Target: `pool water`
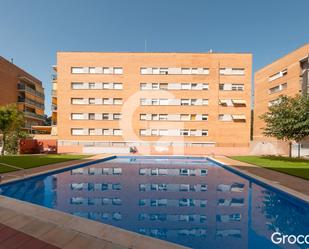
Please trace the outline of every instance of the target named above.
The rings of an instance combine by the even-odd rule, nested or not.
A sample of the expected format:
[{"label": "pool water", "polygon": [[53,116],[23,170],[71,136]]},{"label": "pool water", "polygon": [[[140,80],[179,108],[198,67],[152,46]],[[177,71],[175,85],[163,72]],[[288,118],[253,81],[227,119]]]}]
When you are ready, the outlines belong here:
[{"label": "pool water", "polygon": [[111,160],[65,171],[56,174],[44,175],[7,184],[0,186],[0,194],[29,202],[126,229],[138,233],[198,249],[219,249],[227,248],[231,249],[278,248],[308,248],[304,245],[275,245],[270,240],[272,233],[276,231],[285,234],[304,235],[309,234],[309,205],[253,181],[242,177],[204,158],[172,157],[118,157]]}]

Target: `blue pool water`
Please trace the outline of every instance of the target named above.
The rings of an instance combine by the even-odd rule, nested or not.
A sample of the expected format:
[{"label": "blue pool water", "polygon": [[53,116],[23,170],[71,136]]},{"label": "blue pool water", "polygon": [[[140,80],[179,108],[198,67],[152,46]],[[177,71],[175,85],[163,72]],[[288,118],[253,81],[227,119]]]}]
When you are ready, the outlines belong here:
[{"label": "blue pool water", "polygon": [[237,249],[305,248],[309,247],[302,245],[274,245],[270,239],[272,233],[277,231],[283,234],[309,234],[309,205],[249,179],[240,176],[204,158],[191,158],[183,157],[169,158],[139,157],[118,157],[114,159],[53,174],[44,175],[0,186],[0,194],[18,199],[112,225],[142,234],[169,241],[197,249],[207,249],[222,248]]}]

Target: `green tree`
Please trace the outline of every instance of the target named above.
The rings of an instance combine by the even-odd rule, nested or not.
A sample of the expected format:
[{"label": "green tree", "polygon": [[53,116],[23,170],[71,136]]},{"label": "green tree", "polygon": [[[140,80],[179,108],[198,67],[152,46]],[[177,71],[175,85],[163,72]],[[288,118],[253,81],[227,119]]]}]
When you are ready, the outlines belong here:
[{"label": "green tree", "polygon": [[2,135],[2,146],[1,155],[3,155],[5,150],[6,151],[13,154],[18,152],[18,145],[19,139],[24,137],[26,136],[25,132],[21,131],[24,125],[24,118],[23,113],[18,110],[16,106],[16,105],[11,104],[11,105],[4,106],[0,106],[0,132]]},{"label": "green tree", "polygon": [[298,143],[305,137],[309,136],[309,95],[297,95],[294,97],[280,96],[278,103],[270,106],[268,111],[260,117],[265,121],[266,125],[263,132],[265,136],[278,138],[276,139],[280,140],[289,141],[289,155],[291,158],[291,150],[292,140]]}]

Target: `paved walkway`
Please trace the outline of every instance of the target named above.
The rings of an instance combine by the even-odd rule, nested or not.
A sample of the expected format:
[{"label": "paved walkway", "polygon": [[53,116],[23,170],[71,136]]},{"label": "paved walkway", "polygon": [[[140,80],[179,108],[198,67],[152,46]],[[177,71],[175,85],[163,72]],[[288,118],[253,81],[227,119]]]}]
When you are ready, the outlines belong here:
[{"label": "paved walkway", "polygon": [[[247,163],[242,162],[223,156],[217,156],[213,158],[247,174],[251,174],[263,178],[259,180],[265,179],[267,183],[271,183],[272,185],[276,185],[276,187],[281,186],[282,189],[300,197],[304,197],[308,202],[309,200],[309,181],[304,179],[286,174]],[[288,191],[289,188],[292,191]]]},{"label": "paved walkway", "polygon": [[2,224],[0,224],[0,248],[3,249],[58,249],[58,247],[56,247],[45,242],[37,239],[24,233],[18,231]]}]

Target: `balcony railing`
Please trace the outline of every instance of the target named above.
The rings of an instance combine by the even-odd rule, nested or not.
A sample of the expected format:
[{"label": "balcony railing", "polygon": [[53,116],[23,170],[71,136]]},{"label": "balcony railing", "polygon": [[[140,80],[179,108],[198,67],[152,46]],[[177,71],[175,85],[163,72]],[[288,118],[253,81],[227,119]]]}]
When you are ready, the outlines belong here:
[{"label": "balcony railing", "polygon": [[46,118],[42,115],[40,115],[32,112],[26,111],[24,111],[25,116],[28,116],[39,119],[43,120]]},{"label": "balcony railing", "polygon": [[41,109],[44,109],[44,104],[42,104],[27,98],[25,98],[18,96],[18,102],[23,103],[27,103],[31,105],[35,106]]},{"label": "balcony railing", "polygon": [[52,106],[52,111],[57,111],[57,105],[52,105],[51,108]]},{"label": "balcony railing", "polygon": [[57,90],[52,90],[52,96],[55,97],[57,96]]},{"label": "balcony railing", "polygon": [[39,92],[34,89],[31,88],[24,84],[20,83],[18,85],[18,90],[26,91],[27,92],[31,93],[31,94],[44,99],[45,95],[43,93]]}]

